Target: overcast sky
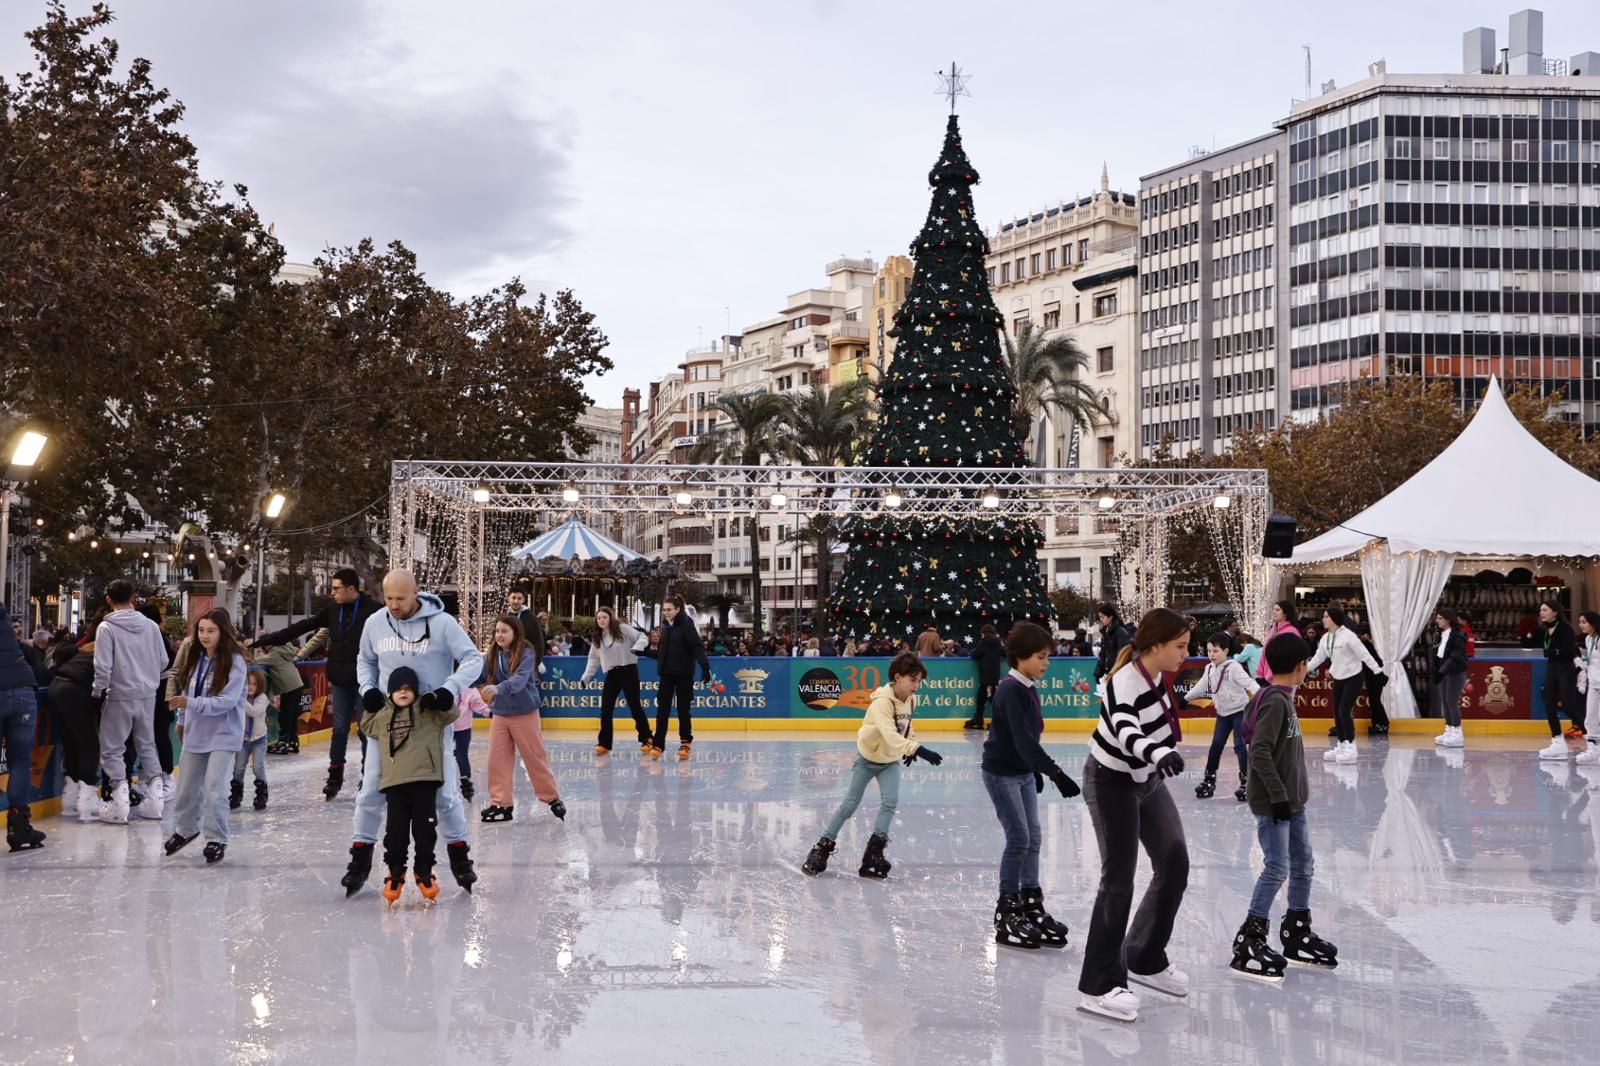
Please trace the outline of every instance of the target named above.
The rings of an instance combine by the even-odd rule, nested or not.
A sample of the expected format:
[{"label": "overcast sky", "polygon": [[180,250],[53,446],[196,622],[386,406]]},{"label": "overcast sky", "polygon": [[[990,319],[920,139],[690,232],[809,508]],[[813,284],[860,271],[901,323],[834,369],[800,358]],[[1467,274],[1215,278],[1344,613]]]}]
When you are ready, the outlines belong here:
[{"label": "overcast sky", "polygon": [[[407,243],[435,283],[463,295],[520,274],[534,291],[571,287],[610,337],[615,370],[589,385],[595,402],[618,405],[621,391],[671,370],[684,349],[777,313],[789,292],[824,283],[823,264],[834,257],[904,253],[927,208],[926,172],[938,153],[945,111],[933,72],[953,59],[974,76],[960,108],[967,149],[984,180],[975,193],[984,226],[1093,189],[1105,160],[1114,187],[1136,192],[1139,175],[1184,159],[1191,145],[1223,146],[1269,130],[1304,84],[1302,43],[1313,45],[1314,80],[1357,81],[1378,57],[1395,73],[1459,71],[1463,30],[1487,24],[1504,47],[1512,4],[1355,0],[1346,4],[1028,3],[992,6],[943,0],[558,3],[508,0],[443,5],[422,0],[112,0],[125,55],[142,55],[183,102],[206,176],[243,184],[297,261],[365,236]],[[1545,54],[1600,50],[1600,6],[1569,1],[1545,7]],[[15,72],[30,62],[22,32],[42,19],[43,0],[0,2],[0,71]]]}]

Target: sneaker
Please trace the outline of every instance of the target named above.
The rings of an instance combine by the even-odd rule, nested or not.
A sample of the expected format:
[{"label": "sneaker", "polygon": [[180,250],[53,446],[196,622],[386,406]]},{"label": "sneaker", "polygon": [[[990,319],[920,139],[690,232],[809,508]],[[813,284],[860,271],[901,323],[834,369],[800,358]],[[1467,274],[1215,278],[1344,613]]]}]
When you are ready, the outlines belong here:
[{"label": "sneaker", "polygon": [[1571,753],[1566,740],[1564,736],[1557,736],[1552,738],[1550,745],[1539,751],[1538,756],[1541,760],[1554,761],[1558,760],[1563,761],[1567,759]]},{"label": "sneaker", "polygon": [[1600,744],[1591,741],[1581,753],[1576,756],[1575,762],[1580,765],[1600,765]]},{"label": "sneaker", "polygon": [[1336,751],[1335,762],[1346,765],[1356,763],[1358,759],[1358,752],[1353,742],[1343,742]]},{"label": "sneaker", "polygon": [[1174,965],[1169,965],[1164,971],[1155,974],[1143,975],[1129,971],[1129,979],[1134,982],[1174,997],[1183,998],[1188,995],[1189,985],[1189,976]]},{"label": "sneaker", "polygon": [[1137,1020],[1139,1005],[1137,997],[1126,988],[1118,988],[1102,995],[1081,995],[1079,1009],[1085,1012],[1119,1021],[1132,1022]]}]

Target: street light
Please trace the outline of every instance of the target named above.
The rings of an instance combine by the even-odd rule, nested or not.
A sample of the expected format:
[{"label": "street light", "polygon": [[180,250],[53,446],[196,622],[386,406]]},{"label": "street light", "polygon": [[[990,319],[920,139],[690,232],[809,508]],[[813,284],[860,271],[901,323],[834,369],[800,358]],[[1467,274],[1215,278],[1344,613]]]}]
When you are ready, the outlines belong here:
[{"label": "street light", "polygon": [[19,435],[12,449],[0,488],[0,602],[4,601],[7,591],[7,581],[9,574],[9,525],[12,490],[11,482],[19,482],[31,475],[33,468],[37,463],[48,440],[47,435],[33,430],[26,430]]},{"label": "street light", "polygon": [[264,508],[265,517],[270,520],[275,520],[280,517],[287,501],[285,496],[281,493],[273,493],[266,502]]},{"label": "street light", "polygon": [[262,509],[264,519],[262,526],[262,541],[257,563],[256,602],[255,622],[252,635],[260,635],[264,606],[265,592],[265,564],[267,552],[266,547],[269,525],[275,525],[284,512],[288,499],[282,492],[272,492],[263,500]]},{"label": "street light", "polygon": [[882,501],[885,508],[896,509],[902,506],[903,502],[903,498],[900,492],[895,488],[891,487],[884,495]]}]

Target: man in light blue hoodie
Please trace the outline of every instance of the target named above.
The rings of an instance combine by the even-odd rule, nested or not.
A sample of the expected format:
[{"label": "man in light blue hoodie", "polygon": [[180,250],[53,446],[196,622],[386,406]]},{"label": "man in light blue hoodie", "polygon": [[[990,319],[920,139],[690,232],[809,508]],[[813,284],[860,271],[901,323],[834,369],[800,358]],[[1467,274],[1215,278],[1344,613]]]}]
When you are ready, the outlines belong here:
[{"label": "man in light blue hoodie", "polygon": [[[445,613],[441,599],[429,593],[419,593],[415,576],[407,570],[392,570],[383,581],[385,608],[372,615],[364,625],[356,663],[357,682],[366,711],[382,709],[389,672],[404,665],[417,673],[421,691],[419,705],[424,709],[449,709],[463,690],[476,682],[483,672],[483,656],[455,618]],[[356,800],[351,860],[342,882],[349,896],[360,890],[370,875],[374,848],[381,830],[385,801],[379,789],[377,742],[367,737],[363,761],[363,779]],[[455,759],[445,758],[444,783],[436,796],[440,835],[445,839],[452,875],[469,893],[476,878],[467,841],[467,825]],[[454,741],[446,737],[446,750],[451,750]]]},{"label": "man in light blue hoodie", "polygon": [[134,608],[135,589],[129,580],[117,579],[107,585],[106,598],[111,609],[96,630],[92,694],[104,697],[100,723],[101,767],[111,785],[111,798],[103,803],[98,816],[103,823],[126,824],[129,820],[130,800],[124,753],[131,735],[139,760],[144,796],[138,812],[144,818],[161,819],[167,791],[154,735],[156,696],[169,662],[168,648],[158,626]]}]

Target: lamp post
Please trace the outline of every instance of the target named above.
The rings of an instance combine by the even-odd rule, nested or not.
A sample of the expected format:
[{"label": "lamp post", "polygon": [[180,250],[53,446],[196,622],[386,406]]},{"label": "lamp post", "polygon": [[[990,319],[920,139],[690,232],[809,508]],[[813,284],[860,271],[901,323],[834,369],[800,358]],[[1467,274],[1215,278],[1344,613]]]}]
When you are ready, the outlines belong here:
[{"label": "lamp post", "polygon": [[33,430],[25,430],[18,436],[9,456],[4,481],[0,483],[0,602],[4,602],[8,591],[9,567],[9,533],[12,484],[30,476],[48,440],[47,435]]},{"label": "lamp post", "polygon": [[274,492],[267,495],[262,501],[262,511],[263,517],[261,542],[258,547],[256,611],[252,635],[259,637],[263,619],[265,592],[265,566],[269,528],[281,518],[288,500],[283,493]]}]

